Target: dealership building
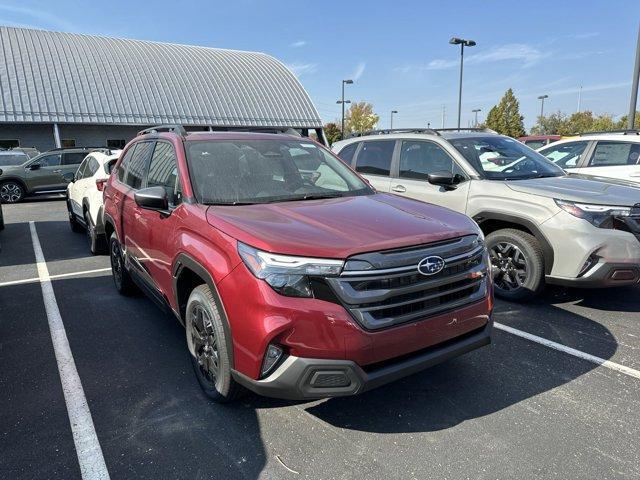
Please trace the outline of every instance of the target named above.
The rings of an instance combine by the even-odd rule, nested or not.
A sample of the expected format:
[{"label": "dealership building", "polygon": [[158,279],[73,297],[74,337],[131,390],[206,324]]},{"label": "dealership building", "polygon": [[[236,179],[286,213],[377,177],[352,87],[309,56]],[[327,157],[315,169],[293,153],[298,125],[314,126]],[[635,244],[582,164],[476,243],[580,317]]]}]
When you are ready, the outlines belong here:
[{"label": "dealership building", "polygon": [[9,27],[0,27],[0,147],[35,147],[41,151],[57,147],[82,146],[120,148],[143,128],[160,124],[182,124],[189,130],[263,128],[275,129],[294,128],[304,134],[321,134],[321,119],[307,93],[294,75],[279,61],[263,53],[238,51]]}]

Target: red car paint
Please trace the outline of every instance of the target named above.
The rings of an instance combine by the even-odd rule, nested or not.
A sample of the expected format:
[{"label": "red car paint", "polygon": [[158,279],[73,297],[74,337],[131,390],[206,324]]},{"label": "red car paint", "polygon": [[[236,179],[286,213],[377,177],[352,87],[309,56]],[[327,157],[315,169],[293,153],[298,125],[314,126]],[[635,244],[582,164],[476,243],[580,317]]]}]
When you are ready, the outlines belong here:
[{"label": "red car paint", "polygon": [[[377,331],[368,331],[362,328],[342,305],[315,298],[297,298],[280,295],[262,280],[257,279],[242,262],[237,249],[238,241],[269,252],[301,256],[346,259],[354,254],[421,245],[478,233],[476,224],[467,217],[444,208],[383,193],[362,196],[239,206],[205,206],[192,201],[184,201],[168,215],[143,209],[135,203],[133,189],[118,180],[119,166],[129,149],[138,142],[162,140],[170,142],[175,150],[183,199],[194,199],[184,148],[184,139],[173,132],[139,136],[126,146],[112,172],[104,192],[107,233],[112,229],[121,243],[145,268],[153,285],[177,317],[183,316],[174,277],[178,255],[186,255],[204,267],[213,280],[227,316],[232,337],[234,369],[252,379],[258,379],[267,344],[276,340],[296,357],[354,360],[360,366],[375,364],[444,342],[487,325],[493,306],[491,284],[481,300],[458,309]],[[247,138],[243,133],[198,134],[198,140],[233,140]],[[252,139],[271,140],[279,135],[253,134]]]}]

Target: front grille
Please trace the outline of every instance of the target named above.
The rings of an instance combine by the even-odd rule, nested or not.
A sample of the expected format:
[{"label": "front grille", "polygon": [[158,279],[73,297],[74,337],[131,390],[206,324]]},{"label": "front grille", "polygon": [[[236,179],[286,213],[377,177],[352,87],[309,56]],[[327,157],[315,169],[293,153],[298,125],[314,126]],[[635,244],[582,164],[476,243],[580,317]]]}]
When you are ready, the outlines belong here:
[{"label": "front grille", "polygon": [[[341,276],[326,279],[339,301],[365,329],[374,330],[423,319],[476,301],[484,297],[487,291],[487,263],[485,249],[479,242],[477,236],[471,235],[448,241],[389,251],[368,253],[352,257],[346,261],[347,267]],[[439,273],[427,276],[419,272],[417,267],[420,260],[436,254],[445,260],[445,266]]]}]

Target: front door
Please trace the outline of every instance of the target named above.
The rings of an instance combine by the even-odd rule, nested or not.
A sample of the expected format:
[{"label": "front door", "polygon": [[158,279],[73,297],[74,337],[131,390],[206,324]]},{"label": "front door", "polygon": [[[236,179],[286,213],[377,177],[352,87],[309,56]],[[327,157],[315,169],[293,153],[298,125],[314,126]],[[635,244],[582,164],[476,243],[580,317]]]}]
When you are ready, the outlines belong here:
[{"label": "front door", "polygon": [[25,168],[25,179],[28,189],[35,192],[41,191],[58,190],[62,190],[59,186],[62,181],[61,153],[56,153],[39,157]]}]

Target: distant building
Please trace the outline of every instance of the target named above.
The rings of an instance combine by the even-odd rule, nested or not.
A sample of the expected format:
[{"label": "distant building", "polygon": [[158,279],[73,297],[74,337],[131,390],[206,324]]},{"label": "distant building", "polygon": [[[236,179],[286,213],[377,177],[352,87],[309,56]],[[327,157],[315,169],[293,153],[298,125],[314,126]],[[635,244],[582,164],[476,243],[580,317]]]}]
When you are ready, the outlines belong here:
[{"label": "distant building", "polygon": [[0,147],[37,147],[41,152],[55,147],[86,146],[120,148],[144,127],[161,124],[180,124],[192,129],[251,127],[297,128],[305,134],[315,130],[320,134],[322,122],[307,93],[293,74],[279,61],[263,53],[247,52],[18,28],[0,27]]}]

